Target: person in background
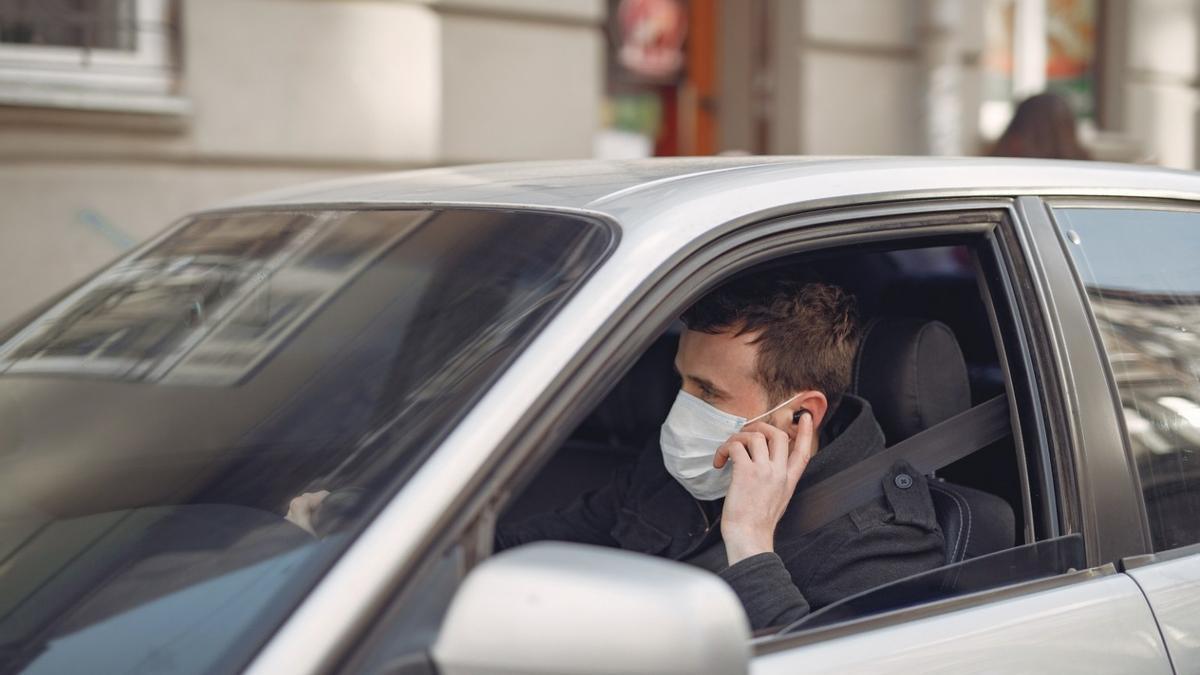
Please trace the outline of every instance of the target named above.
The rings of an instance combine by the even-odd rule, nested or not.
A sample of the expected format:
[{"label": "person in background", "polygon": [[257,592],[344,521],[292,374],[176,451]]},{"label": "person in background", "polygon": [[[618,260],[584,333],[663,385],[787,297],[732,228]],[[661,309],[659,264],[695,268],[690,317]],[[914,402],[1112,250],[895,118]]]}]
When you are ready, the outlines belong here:
[{"label": "person in background", "polygon": [[1021,102],[1007,128],[990,151],[990,156],[1082,160],[1092,159],[1090,155],[1078,141],[1075,119],[1068,103],[1060,96],[1050,93],[1043,93],[1031,97]]}]

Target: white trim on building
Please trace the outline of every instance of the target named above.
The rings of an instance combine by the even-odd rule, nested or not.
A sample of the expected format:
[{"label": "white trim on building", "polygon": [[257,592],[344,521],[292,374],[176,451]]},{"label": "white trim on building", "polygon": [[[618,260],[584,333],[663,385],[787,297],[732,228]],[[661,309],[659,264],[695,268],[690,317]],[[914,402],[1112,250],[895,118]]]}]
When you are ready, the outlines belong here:
[{"label": "white trim on building", "polygon": [[188,111],[187,100],[177,94],[176,75],[172,46],[174,31],[171,19],[171,0],[131,0],[131,3],[112,3],[114,14],[110,20],[117,24],[117,31],[128,30],[130,48],[6,43],[0,41],[0,105],[15,105],[141,113],[182,114]]}]

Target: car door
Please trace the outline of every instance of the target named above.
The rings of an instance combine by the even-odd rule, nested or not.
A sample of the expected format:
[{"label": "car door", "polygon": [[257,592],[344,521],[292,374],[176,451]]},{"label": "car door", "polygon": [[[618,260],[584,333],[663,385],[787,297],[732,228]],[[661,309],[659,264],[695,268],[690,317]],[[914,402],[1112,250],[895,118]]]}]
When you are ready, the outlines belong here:
[{"label": "car door", "polygon": [[1150,539],[1148,554],[1125,557],[1121,566],[1146,594],[1177,672],[1198,672],[1200,665],[1200,522],[1195,518],[1200,506],[1200,335],[1200,211],[1195,204],[1144,200],[1059,200],[1050,208],[1094,319],[1095,337],[1104,350],[1114,414],[1121,426],[1120,436],[1133,463]]},{"label": "car door", "polygon": [[[1011,306],[1023,329],[1006,335],[1004,347],[1012,372],[1024,366],[1034,369],[1037,389],[1048,411],[1043,423],[1049,428],[1045,438],[1046,472],[1055,478],[1061,527],[1034,556],[1054,555],[1055,545],[1066,546],[1072,539],[1087,551],[1079,568],[1057,575],[782,636],[758,639],[752,672],[762,674],[805,672],[885,671],[946,672],[983,671],[1172,672],[1156,621],[1136,580],[1116,568],[1122,557],[1142,550],[1143,539],[1136,492],[1120,443],[1085,445],[1106,430],[1086,427],[1090,419],[1069,416],[1097,403],[1086,395],[1103,362],[1093,343],[1090,354],[1068,342],[1084,311],[1051,222],[1040,214],[1037,200],[1023,199],[986,236],[990,245],[976,250],[986,257],[992,251],[997,275],[989,286],[997,307]],[[1037,448],[1026,447],[1029,463],[1038,462]],[[1018,402],[1017,415],[1029,421],[1028,407]],[[998,564],[1020,548],[994,555]],[[1120,529],[1132,522],[1133,535]],[[977,560],[964,563],[978,567],[987,561]],[[1097,399],[1111,408],[1110,399]]]},{"label": "car door", "polygon": [[[1011,199],[901,203],[777,220],[761,227],[749,226],[733,242],[708,245],[696,266],[681,265],[678,273],[657,282],[667,295],[618,320],[614,332],[573,372],[563,372],[560,394],[527,414],[544,423],[559,420],[591,390],[602,388],[579,374],[600,363],[610,372],[639,334],[648,340],[676,306],[701,289],[686,284],[734,273],[746,260],[852,244],[886,245],[919,240],[930,245],[966,241],[986,263],[989,310],[995,314],[1009,370],[1011,402],[1023,434],[1030,432],[1025,451],[1031,476],[1045,476],[1054,518],[1027,535],[1028,546],[1002,551],[999,558],[967,565],[1033,563],[1036,574],[973,592],[795,632],[761,637],[753,643],[752,673],[842,672],[848,669],[929,672],[1064,670],[1087,672],[1172,672],[1153,616],[1135,581],[1111,564],[1121,556],[1142,552],[1140,535],[1133,545],[1116,535],[1103,536],[1091,515],[1084,515],[1076,487],[1076,438],[1037,431],[1051,423],[1041,408],[1068,409],[1075,398],[1059,400],[1059,389],[1073,392],[1074,383],[1041,361],[1054,361],[1041,352],[1057,350],[1057,324],[1047,320],[1039,297],[1044,271],[1030,269],[1036,261]],[[475,498],[481,505],[461,543],[467,554],[445,556],[445,567],[434,566],[415,576],[409,590],[427,588],[440,597],[453,593],[459,577],[475,560],[469,549],[490,536],[491,505],[504,496],[502,487],[480,487]],[[390,617],[418,613],[433,621],[421,633],[437,634],[437,603],[401,596],[373,626],[347,671],[373,670],[361,664],[377,663],[374,648],[393,650],[410,624]],[[508,463],[491,473],[496,485],[510,478],[549,442],[549,432],[539,428],[512,445]],[[396,520],[380,522],[381,546],[392,546],[406,524],[396,509]],[[428,672],[434,665],[421,653],[400,655],[412,669],[391,672]],[[417,483],[411,504],[445,489],[445,482]],[[1109,490],[1104,497],[1117,508],[1136,499],[1132,484],[1127,491]],[[282,663],[296,653],[278,651],[260,663]],[[328,595],[328,605],[345,604],[345,595]],[[1041,333],[1048,333],[1045,346],[1031,347]],[[446,584],[427,581],[445,571]],[[313,626],[327,617],[309,614]]]}]

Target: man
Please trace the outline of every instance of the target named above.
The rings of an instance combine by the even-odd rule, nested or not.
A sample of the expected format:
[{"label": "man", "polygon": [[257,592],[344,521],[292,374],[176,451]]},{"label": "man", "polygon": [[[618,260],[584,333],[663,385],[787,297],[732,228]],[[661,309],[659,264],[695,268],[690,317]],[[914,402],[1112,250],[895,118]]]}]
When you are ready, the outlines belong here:
[{"label": "man", "polygon": [[[884,448],[884,437],[866,402],[846,393],[860,333],[852,298],[838,288],[818,283],[803,284],[751,278],[720,287],[686,311],[675,364],[683,385],[661,429],[657,451],[643,453],[635,465],[618,474],[612,482],[561,510],[498,528],[496,549],[547,539],[611,546],[696,564],[720,575],[738,593],[754,629],[785,625],[824,605],[868,588],[944,564],[943,540],[924,478],[902,464],[893,473],[908,473],[909,481],[884,480],[885,495],[808,534],[789,532],[797,514],[790,507],[793,495]],[[322,499],[319,493],[297,497],[287,517],[303,525]]]},{"label": "man", "polygon": [[675,362],[683,386],[661,429],[658,451],[643,453],[636,465],[606,486],[562,510],[498,529],[497,549],[547,538],[613,546],[689,562],[716,572],[733,587],[745,607],[754,629],[785,625],[826,604],[871,587],[944,564],[943,540],[924,478],[911,469],[897,468],[914,479],[907,489],[885,479],[885,496],[805,535],[788,533],[792,495],[883,449],[884,438],[866,402],[846,393],[860,334],[852,298],[836,287],[817,283],[802,284],[750,278],[721,287],[687,310]]}]

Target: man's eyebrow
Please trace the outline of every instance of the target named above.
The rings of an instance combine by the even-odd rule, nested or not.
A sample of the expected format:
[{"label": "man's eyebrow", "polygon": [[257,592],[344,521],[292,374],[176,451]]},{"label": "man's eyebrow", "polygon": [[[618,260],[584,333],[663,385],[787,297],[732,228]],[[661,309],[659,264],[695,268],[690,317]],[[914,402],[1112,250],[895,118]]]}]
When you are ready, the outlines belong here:
[{"label": "man's eyebrow", "polygon": [[720,398],[727,398],[728,396],[726,392],[707,379],[698,376],[686,375],[685,378],[690,379],[706,391]]},{"label": "man's eyebrow", "polygon": [[703,378],[695,376],[688,376],[703,388],[708,390],[715,394],[722,396],[726,395],[724,391],[712,382]]},{"label": "man's eyebrow", "polygon": [[691,380],[704,389],[718,397],[727,398],[728,394],[723,390],[710,381],[702,377],[691,375],[686,375],[681,372],[676,362],[672,361],[672,368],[676,375],[683,379]]}]

